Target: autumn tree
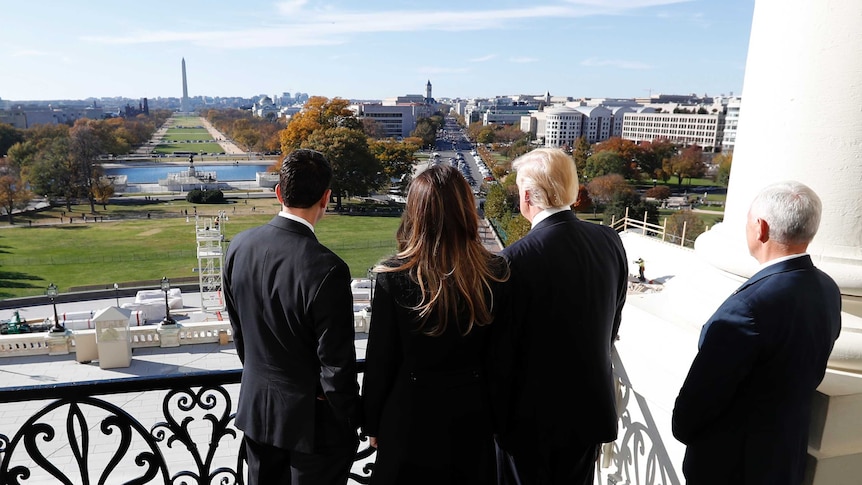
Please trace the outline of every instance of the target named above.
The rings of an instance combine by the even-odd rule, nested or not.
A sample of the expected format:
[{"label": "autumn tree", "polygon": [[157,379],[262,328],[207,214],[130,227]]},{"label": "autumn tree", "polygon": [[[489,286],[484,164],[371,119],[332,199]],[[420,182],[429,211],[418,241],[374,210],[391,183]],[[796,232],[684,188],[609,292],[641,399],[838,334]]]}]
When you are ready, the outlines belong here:
[{"label": "autumn tree", "polygon": [[609,203],[617,193],[624,193],[633,192],[632,188],[620,174],[609,174],[592,179],[587,185],[588,194],[594,203],[602,205]]},{"label": "autumn tree", "polygon": [[718,165],[718,170],[716,176],[716,182],[726,186],[729,182],[733,156],[732,152],[730,153],[722,153],[715,157],[713,161]]},{"label": "autumn tree", "polygon": [[572,155],[576,165],[577,172],[580,177],[584,175],[587,160],[592,154],[591,146],[586,137],[585,136],[579,136],[576,140],[573,148]]},{"label": "autumn tree", "polygon": [[115,188],[111,179],[107,177],[103,176],[95,180],[92,188],[93,196],[97,202],[103,205],[103,209],[107,211],[107,204],[115,192]]},{"label": "autumn tree", "polygon": [[98,157],[102,152],[102,143],[97,134],[97,130],[86,120],[79,119],[69,132],[70,140],[69,146],[71,159],[75,172],[73,178],[77,183],[81,191],[88,201],[91,213],[95,213],[95,197],[93,189],[97,179],[103,175]]},{"label": "autumn tree", "polygon": [[642,149],[633,141],[624,139],[620,137],[612,137],[593,146],[593,154],[609,151],[617,154],[625,161],[625,171],[622,175],[632,178],[639,178],[640,172],[639,164],[642,157]]},{"label": "autumn tree", "polygon": [[340,98],[334,98],[330,101],[327,97],[313,96],[306,103],[301,112],[293,116],[285,129],[280,132],[281,149],[285,154],[296,148],[300,148],[303,144],[315,131],[324,130],[340,127],[361,130],[361,124],[353,112],[348,108],[350,101]]},{"label": "autumn tree", "polygon": [[336,208],[340,209],[342,205],[342,196],[363,195],[382,186],[385,181],[385,177],[382,166],[369,149],[367,138],[361,129],[354,129],[343,127],[335,127],[315,130],[302,144],[301,148],[313,149],[324,154],[333,167],[333,179],[331,187],[336,200]]},{"label": "autumn tree", "polygon": [[[414,153],[420,148],[416,145],[408,142],[399,142],[392,140],[371,140],[368,145],[371,152],[381,164],[383,169],[383,173],[390,179],[397,179],[399,180],[412,174],[414,164],[417,160]],[[404,182],[410,181],[405,179]]]},{"label": "autumn tree", "polygon": [[27,189],[25,184],[20,175],[20,171],[12,163],[6,156],[0,159],[0,206],[6,213],[8,221],[10,225],[14,224],[14,218],[13,211],[17,209],[24,209],[33,197],[33,194]]},{"label": "autumn tree", "polygon": [[683,179],[686,178],[700,177],[705,173],[706,167],[703,160],[702,149],[696,145],[691,145],[669,159],[665,160],[663,170],[678,177],[678,185],[682,185]]},{"label": "autumn tree", "polygon": [[664,171],[665,161],[673,157],[677,152],[677,147],[670,141],[666,138],[658,138],[650,142],[644,142],[640,145],[641,150],[639,162],[642,171],[653,178],[660,179],[665,182],[669,179],[670,173]]},{"label": "autumn tree", "polygon": [[665,200],[669,198],[671,194],[670,188],[664,185],[658,185],[647,190],[644,194],[645,197],[653,198],[659,200]]},{"label": "autumn tree", "polygon": [[478,121],[470,124],[466,127],[466,133],[469,139],[474,141],[478,141],[478,137],[484,126],[482,121]]},{"label": "autumn tree", "polygon": [[583,175],[590,179],[611,174],[619,174],[623,177],[627,172],[627,162],[622,156],[615,152],[611,151],[601,151],[593,154],[587,160]]},{"label": "autumn tree", "polygon": [[576,201],[572,209],[578,212],[584,212],[588,211],[592,208],[593,204],[592,199],[591,200],[587,187],[582,184],[579,186],[578,195]]}]

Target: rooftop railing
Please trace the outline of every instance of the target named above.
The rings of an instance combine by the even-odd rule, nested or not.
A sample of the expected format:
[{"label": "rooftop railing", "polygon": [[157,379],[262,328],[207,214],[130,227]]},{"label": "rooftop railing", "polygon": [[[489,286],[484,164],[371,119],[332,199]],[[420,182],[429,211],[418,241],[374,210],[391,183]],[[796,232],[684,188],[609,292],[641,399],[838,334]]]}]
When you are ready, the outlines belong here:
[{"label": "rooftop railing", "polygon": [[[56,384],[0,389],[0,403],[32,403],[34,412],[14,434],[0,434],[0,484],[32,483],[114,483],[198,485],[245,483],[246,466],[240,431],[234,426],[235,410],[230,388],[239,385],[242,370],[198,372],[172,376],[135,377],[78,383]],[[350,475],[351,483],[370,483],[370,466],[363,466],[376,451],[363,441],[356,456],[356,465]],[[158,393],[162,404],[157,408],[148,408],[154,399],[143,399],[144,393]],[[364,361],[359,361],[360,372],[364,370]],[[0,428],[0,433],[11,431]]]},{"label": "rooftop railing", "polygon": [[[113,483],[200,485],[245,483],[246,466],[241,433],[234,425],[236,397],[242,370],[196,372],[170,376],[134,377],[77,383],[54,384],[0,389],[0,415],[7,424],[16,412],[17,423],[26,418],[17,430],[0,429],[0,484],[35,483]],[[672,465],[646,400],[633,389],[620,359],[615,352],[614,367],[619,386],[620,431],[618,441],[604,446],[598,463],[595,484],[624,484],[679,485],[680,481]],[[362,440],[348,482],[369,484],[375,450]],[[25,408],[6,410],[12,403],[28,403]],[[359,371],[364,372],[365,362],[359,360]]]}]

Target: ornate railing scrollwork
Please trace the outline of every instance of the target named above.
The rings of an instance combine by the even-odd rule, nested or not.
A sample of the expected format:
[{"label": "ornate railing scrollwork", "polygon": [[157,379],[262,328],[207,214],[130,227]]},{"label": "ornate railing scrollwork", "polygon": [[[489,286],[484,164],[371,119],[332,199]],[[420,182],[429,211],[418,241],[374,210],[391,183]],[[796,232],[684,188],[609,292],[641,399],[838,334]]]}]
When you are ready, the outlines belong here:
[{"label": "ornate railing scrollwork", "polygon": [[619,386],[617,407],[620,412],[619,424],[621,436],[613,445],[610,462],[614,471],[606,476],[608,485],[626,484],[647,485],[680,485],[680,481],[671,463],[646,401],[634,391],[624,367],[617,353],[614,351],[614,373],[618,380]]},{"label": "ornate railing scrollwork", "polygon": [[[235,413],[231,396],[225,386],[239,384],[241,370],[190,373],[183,375],[117,379],[79,383],[0,389],[0,403],[24,402],[49,400],[48,404],[34,414],[11,436],[0,434],[0,485],[32,483],[97,484],[113,483],[191,485],[228,485],[245,483],[245,450],[241,443],[241,434],[234,426]],[[159,414],[149,429],[133,415],[137,393],[166,391]],[[365,437],[355,458],[355,472],[350,472],[350,479],[359,484],[369,484],[375,451]],[[153,410],[138,408],[144,414],[153,414]],[[364,370],[364,361],[359,361],[360,371]]]}]

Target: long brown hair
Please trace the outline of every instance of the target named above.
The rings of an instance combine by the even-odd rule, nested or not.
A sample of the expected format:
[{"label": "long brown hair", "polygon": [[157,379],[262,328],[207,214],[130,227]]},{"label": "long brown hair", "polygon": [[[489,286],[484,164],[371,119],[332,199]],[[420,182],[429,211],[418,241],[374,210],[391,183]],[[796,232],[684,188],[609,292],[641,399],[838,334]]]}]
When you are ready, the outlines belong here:
[{"label": "long brown hair", "polygon": [[[504,260],[485,249],[478,235],[478,222],[473,195],[464,177],[453,166],[437,165],[429,168],[416,177],[410,185],[405,211],[397,235],[399,251],[394,259],[377,267],[378,272],[407,271],[411,279],[418,284],[422,299],[411,309],[419,312],[421,327],[427,335],[438,336],[445,333],[450,315],[467,314],[469,318],[466,328],[460,329],[462,335],[469,333],[474,325],[483,326],[492,322],[493,296],[490,283],[508,280],[509,272]],[[423,329],[433,313],[436,317],[436,324],[427,329]]]}]

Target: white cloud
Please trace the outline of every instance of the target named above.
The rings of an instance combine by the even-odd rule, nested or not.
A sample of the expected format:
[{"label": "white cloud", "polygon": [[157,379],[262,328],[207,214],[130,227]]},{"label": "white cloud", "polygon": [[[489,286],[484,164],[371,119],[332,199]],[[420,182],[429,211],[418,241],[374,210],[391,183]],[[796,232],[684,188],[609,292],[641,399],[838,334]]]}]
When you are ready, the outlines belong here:
[{"label": "white cloud", "polygon": [[584,0],[565,5],[538,5],[520,8],[460,11],[425,11],[403,10],[381,11],[344,11],[328,8],[303,11],[301,23],[295,21],[296,13],[307,4],[307,0],[287,0],[276,4],[276,11],[286,18],[284,23],[265,26],[250,26],[233,30],[198,31],[141,31],[131,34],[83,36],[85,40],[97,43],[127,44],[181,42],[226,48],[284,47],[295,46],[332,45],[348,42],[353,35],[386,32],[474,31],[508,28],[517,23],[544,19],[576,18],[594,15],[618,13],[622,9],[681,2],[686,0],[607,0]]},{"label": "white cloud", "polygon": [[537,62],[540,60],[536,58],[526,57],[513,57],[509,59],[509,61],[515,63],[528,63]]},{"label": "white cloud", "polygon": [[283,15],[292,15],[297,13],[307,4],[307,0],[286,0],[276,4],[276,8],[279,13]]},{"label": "white cloud", "polygon": [[617,60],[609,59],[599,59],[591,58],[581,61],[580,65],[587,67],[614,67],[622,69],[635,70],[645,70],[654,68],[650,65],[640,61]]},{"label": "white cloud", "polygon": [[478,63],[490,61],[498,56],[495,54],[490,54],[488,55],[483,56],[476,58],[468,59],[468,62]]}]

